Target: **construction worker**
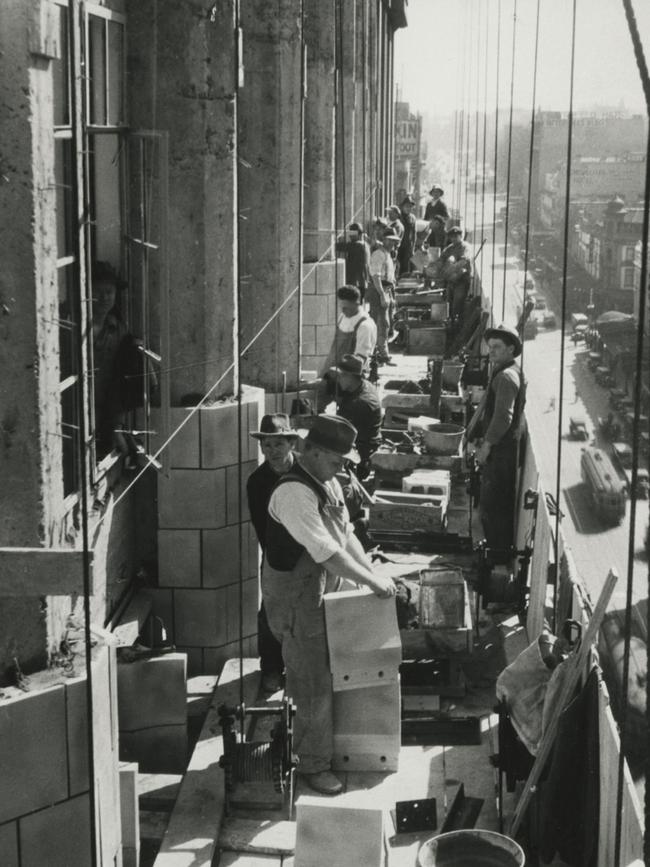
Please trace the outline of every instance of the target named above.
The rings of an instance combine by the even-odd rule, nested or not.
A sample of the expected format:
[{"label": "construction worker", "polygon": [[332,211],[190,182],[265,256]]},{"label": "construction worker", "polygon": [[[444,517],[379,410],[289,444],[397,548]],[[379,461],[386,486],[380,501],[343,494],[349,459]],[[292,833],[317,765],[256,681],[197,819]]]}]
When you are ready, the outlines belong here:
[{"label": "construction worker", "polygon": [[364,379],[363,372],[364,361],[362,357],[351,354],[343,357],[337,368],[338,395],[337,400],[337,415],[346,419],[357,429],[356,447],[360,456],[360,461],[357,467],[357,476],[362,481],[367,478],[370,471],[370,458],[379,446],[381,440],[380,433],[382,415],[380,399],[376,387]]},{"label": "construction worker", "polygon": [[268,511],[267,537],[262,575],[262,593],[271,630],[281,643],[286,672],[286,693],[297,705],[293,746],[299,759],[299,771],[311,788],[323,794],[334,795],[342,790],[342,783],[331,771],[333,748],[333,696],[325,626],[323,594],[339,589],[342,577],[368,586],[380,597],[395,596],[394,581],[373,575],[371,563],[353,532],[341,488],[335,477],[347,460],[359,461],[354,446],[357,430],[344,419],[329,415],[318,415],[303,442],[303,452],[293,469],[281,477],[271,496]]},{"label": "construction worker", "polygon": [[438,184],[434,184],[429,191],[429,195],[432,197],[425,207],[424,219],[430,222],[434,216],[441,216],[445,222],[449,220],[449,212],[446,204],[443,200],[444,192],[443,188]]}]

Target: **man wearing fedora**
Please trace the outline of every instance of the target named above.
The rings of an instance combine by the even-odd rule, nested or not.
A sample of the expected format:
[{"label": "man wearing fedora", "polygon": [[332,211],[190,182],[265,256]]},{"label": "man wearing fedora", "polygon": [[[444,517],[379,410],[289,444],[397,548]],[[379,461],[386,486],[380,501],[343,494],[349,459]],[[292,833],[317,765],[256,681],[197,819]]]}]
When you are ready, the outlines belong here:
[{"label": "man wearing fedora", "polygon": [[441,216],[445,224],[449,218],[449,212],[446,204],[443,200],[444,192],[443,188],[438,184],[434,184],[429,191],[431,199],[426,206],[424,215],[424,219],[430,222],[435,216]]},{"label": "man wearing fedora", "polygon": [[343,357],[337,368],[338,391],[337,406],[337,414],[351,423],[357,430],[356,447],[360,457],[356,475],[362,482],[370,473],[370,459],[379,446],[381,440],[380,433],[382,416],[380,399],[376,387],[363,378],[363,358],[349,353]]},{"label": "man wearing fedora", "polygon": [[354,446],[357,431],[349,422],[337,416],[317,415],[304,441],[302,455],[291,470],[279,479],[269,502],[267,532],[262,579],[262,591],[271,631],[281,641],[286,673],[286,693],[295,702],[297,709],[294,733],[294,748],[299,759],[299,771],[313,790],[333,796],[342,790],[342,784],[331,771],[333,748],[333,703],[324,614],[323,594],[338,590],[343,578],[368,586],[380,597],[395,596],[394,581],[373,575],[372,565],[352,531],[341,488],[335,476],[343,467],[346,460],[359,461]]},{"label": "man wearing fedora", "polygon": [[[285,413],[265,414],[261,420],[259,432],[251,432],[250,436],[258,440],[265,460],[247,479],[247,496],[250,517],[263,553],[266,541],[268,506],[272,491],[280,477],[292,468],[295,460],[293,451],[298,438],[297,432],[291,428],[289,417]],[[269,627],[263,600],[258,615],[258,653],[260,658],[261,684],[264,692],[271,693],[281,688],[284,665],[280,643],[274,636]]]},{"label": "man wearing fedora", "polygon": [[397,256],[399,267],[399,276],[410,273],[411,269],[411,258],[415,250],[417,229],[417,222],[413,210],[416,204],[415,200],[411,195],[407,195],[402,201],[400,205],[401,211],[401,220],[404,226],[404,232],[399,245]]},{"label": "man wearing fedora", "polygon": [[490,377],[485,395],[468,427],[467,439],[480,439],[480,444],[475,453],[475,458],[481,469],[481,481],[479,510],[487,544],[490,549],[508,551],[513,546],[517,467],[519,462],[519,447],[522,439],[526,384],[521,368],[515,360],[522,352],[521,339],[516,330],[503,324],[485,331],[491,367]]}]

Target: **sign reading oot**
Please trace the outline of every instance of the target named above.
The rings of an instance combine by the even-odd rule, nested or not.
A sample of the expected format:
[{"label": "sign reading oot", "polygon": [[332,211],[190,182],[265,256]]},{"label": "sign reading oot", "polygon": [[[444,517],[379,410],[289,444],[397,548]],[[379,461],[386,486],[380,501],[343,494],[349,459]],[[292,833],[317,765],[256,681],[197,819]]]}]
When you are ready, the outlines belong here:
[{"label": "sign reading oot", "polygon": [[395,157],[400,158],[417,157],[419,153],[420,133],[420,118],[411,120],[401,121],[395,122]]}]

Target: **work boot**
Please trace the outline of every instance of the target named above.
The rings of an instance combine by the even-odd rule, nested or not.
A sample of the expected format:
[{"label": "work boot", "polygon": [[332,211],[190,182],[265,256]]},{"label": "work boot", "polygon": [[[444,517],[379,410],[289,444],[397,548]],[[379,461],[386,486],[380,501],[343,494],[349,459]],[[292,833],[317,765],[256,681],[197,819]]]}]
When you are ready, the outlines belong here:
[{"label": "work boot", "polygon": [[319,793],[325,795],[335,795],[340,793],[343,789],[343,784],[331,771],[326,770],[314,773],[306,773],[301,775],[310,788]]}]

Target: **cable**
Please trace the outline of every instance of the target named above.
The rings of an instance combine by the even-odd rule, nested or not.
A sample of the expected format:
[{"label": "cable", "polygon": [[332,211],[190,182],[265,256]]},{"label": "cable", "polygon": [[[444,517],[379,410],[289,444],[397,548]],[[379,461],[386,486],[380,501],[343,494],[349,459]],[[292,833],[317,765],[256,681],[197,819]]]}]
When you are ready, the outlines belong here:
[{"label": "cable", "polygon": [[472,243],[476,244],[477,215],[478,207],[477,197],[478,195],[478,185],[477,181],[478,171],[478,154],[479,132],[479,94],[480,72],[479,59],[480,61],[480,35],[482,19],[482,5],[479,6],[477,26],[476,49],[476,92],[475,115],[475,132],[474,155],[474,195],[473,224]]},{"label": "cable", "polygon": [[497,25],[496,72],[496,92],[495,115],[494,158],[493,205],[493,218],[492,265],[491,284],[490,313],[489,324],[492,325],[494,316],[494,292],[496,253],[496,234],[497,183],[498,163],[498,133],[499,111],[499,103],[501,39],[501,0],[498,0]]},{"label": "cable", "polygon": [[[485,44],[484,88],[483,101],[483,123],[482,172],[481,209],[481,234],[483,237],[485,224],[485,208],[487,156],[487,95],[488,91],[487,82],[488,82],[489,38],[490,28],[486,24],[485,31],[486,35]],[[483,278],[483,269],[484,257],[481,255],[480,266],[480,279],[481,287],[484,287]],[[491,20],[488,13],[487,21]],[[488,11],[491,8],[488,4]]]},{"label": "cable", "polygon": [[559,404],[557,435],[556,482],[555,498],[558,508],[556,515],[553,545],[554,555],[554,577],[552,631],[556,632],[557,605],[558,599],[558,586],[560,575],[559,561],[560,497],[563,415],[564,372],[566,322],[567,290],[568,246],[569,230],[573,128],[573,111],[576,33],[576,0],[572,0],[571,60],[570,65],[570,84],[567,149],[567,170],[564,213],[564,234],[563,243],[564,249],[562,283],[562,294],[560,368]]},{"label": "cable", "polygon": [[507,265],[508,241],[510,202],[511,170],[513,112],[516,44],[517,6],[517,0],[514,0],[513,11],[512,50],[510,88],[510,99],[508,133],[507,167],[506,178],[506,206],[505,221],[503,285],[502,290],[502,301],[501,320],[505,320],[506,281],[508,272]]}]

